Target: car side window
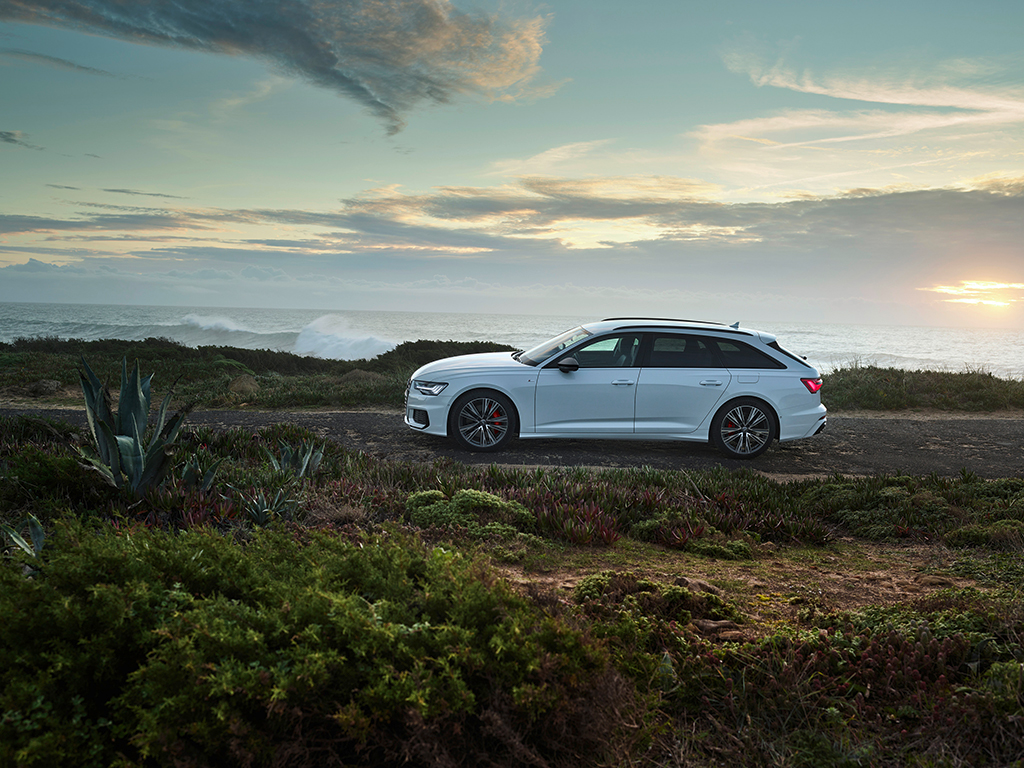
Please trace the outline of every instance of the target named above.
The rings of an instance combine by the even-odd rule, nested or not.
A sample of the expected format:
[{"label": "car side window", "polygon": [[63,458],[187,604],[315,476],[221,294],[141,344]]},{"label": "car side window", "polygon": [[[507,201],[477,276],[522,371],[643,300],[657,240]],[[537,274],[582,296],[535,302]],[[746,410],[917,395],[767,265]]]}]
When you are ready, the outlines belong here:
[{"label": "car side window", "polygon": [[631,367],[635,364],[641,340],[641,334],[628,334],[624,335],[607,336],[583,345],[573,350],[572,355],[579,364],[580,368],[620,368]]},{"label": "car side window", "polygon": [[720,355],[726,367],[732,369],[776,369],[785,368],[785,365],[751,346],[742,342],[726,339],[714,339]]},{"label": "car side window", "polygon": [[700,337],[677,334],[659,335],[654,338],[646,364],[647,367],[664,368],[717,368],[722,367],[708,340]]}]

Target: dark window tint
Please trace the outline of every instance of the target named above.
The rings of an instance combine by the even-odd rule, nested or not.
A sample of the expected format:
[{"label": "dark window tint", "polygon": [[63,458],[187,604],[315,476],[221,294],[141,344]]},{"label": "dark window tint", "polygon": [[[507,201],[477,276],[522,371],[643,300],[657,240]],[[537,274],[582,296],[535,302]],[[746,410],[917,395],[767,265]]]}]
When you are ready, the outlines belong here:
[{"label": "dark window tint", "polygon": [[674,334],[656,336],[653,341],[646,365],[650,367],[665,368],[717,368],[721,366],[708,340],[699,337]]},{"label": "dark window tint", "polygon": [[727,339],[713,339],[716,345],[726,368],[735,369],[773,369],[786,368],[784,364],[772,358],[766,354],[745,343]]},{"label": "dark window tint", "polygon": [[767,344],[773,349],[783,354],[804,366],[809,368],[813,367],[807,363],[805,359],[793,353],[779,345],[777,341],[774,341]]}]

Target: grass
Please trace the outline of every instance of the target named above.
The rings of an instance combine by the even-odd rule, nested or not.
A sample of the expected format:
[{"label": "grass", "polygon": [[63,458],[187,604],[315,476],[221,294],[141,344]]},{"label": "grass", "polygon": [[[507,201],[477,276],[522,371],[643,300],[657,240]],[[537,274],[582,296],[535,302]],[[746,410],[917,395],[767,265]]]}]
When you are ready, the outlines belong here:
[{"label": "grass", "polygon": [[959,372],[910,371],[872,366],[853,366],[833,371],[823,377],[822,401],[832,410],[874,410],[933,409],[945,411],[976,412],[1024,409],[1024,380],[1002,379],[982,370],[971,370]]},{"label": "grass", "polygon": [[[330,765],[330,750],[365,765],[523,765],[707,766],[720,764],[929,766],[1012,765],[1024,751],[1024,479],[926,476],[843,477],[780,483],[748,471],[669,472],[650,469],[531,469],[389,462],[327,442],[317,474],[300,479],[270,459],[285,446],[313,445],[314,434],[284,423],[252,433],[186,427],[173,450],[174,477],[141,499],[111,488],[80,465],[74,448],[89,435],[58,421],[0,417],[0,522],[19,529],[29,513],[44,523],[50,545],[36,558],[4,541],[0,620],[10,652],[1,671],[0,756],[11,765],[43,765],[64,749],[63,764],[167,765],[200,760],[195,750],[208,739],[224,764],[267,765],[318,749],[317,764]],[[467,348],[421,341],[370,362],[316,361],[278,353],[184,348],[169,342],[63,342],[39,340],[0,347],[0,387],[21,387],[39,378],[74,377],[79,354],[115,381],[124,355],[156,371],[155,392],[180,377],[179,392],[209,405],[389,405],[413,366]],[[980,374],[929,374],[856,367],[830,375],[825,386],[845,407],[1018,408],[1020,383]],[[477,644],[488,622],[469,615],[466,606],[494,606],[509,628],[498,640]],[[431,528],[413,526],[409,498],[426,490],[437,505]],[[214,487],[202,491],[182,477],[185,465],[218,467]],[[261,384],[258,396],[230,392],[225,383],[246,372]],[[256,496],[266,499],[266,531],[253,522]],[[440,692],[457,683],[465,691],[456,710]],[[388,578],[367,583],[363,557]],[[348,385],[344,377],[357,369],[374,375]],[[62,631],[61,645],[33,641]],[[536,630],[550,632],[538,651]],[[487,681],[501,667],[501,686]]]}]

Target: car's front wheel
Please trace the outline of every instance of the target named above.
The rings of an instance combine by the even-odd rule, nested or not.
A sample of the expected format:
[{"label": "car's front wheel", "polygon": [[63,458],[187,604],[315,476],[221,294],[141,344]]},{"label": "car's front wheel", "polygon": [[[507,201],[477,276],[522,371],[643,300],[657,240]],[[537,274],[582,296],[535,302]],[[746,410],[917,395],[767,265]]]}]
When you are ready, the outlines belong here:
[{"label": "car's front wheel", "polygon": [[760,455],[766,451],[776,437],[775,421],[769,407],[763,402],[754,398],[742,398],[729,403],[720,410],[713,419],[711,427],[711,438],[716,447],[729,458],[750,459]]},{"label": "car's front wheel", "polygon": [[508,398],[500,393],[488,391],[477,391],[467,393],[458,398],[450,411],[449,424],[449,434],[461,448],[472,451],[497,451],[505,448],[517,433],[517,416],[514,406]]}]

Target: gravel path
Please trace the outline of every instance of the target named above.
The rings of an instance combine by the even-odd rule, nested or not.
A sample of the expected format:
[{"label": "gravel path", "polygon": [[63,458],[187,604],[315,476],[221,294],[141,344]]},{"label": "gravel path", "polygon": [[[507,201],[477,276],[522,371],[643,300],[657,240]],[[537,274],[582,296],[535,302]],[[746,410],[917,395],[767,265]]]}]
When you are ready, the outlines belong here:
[{"label": "gravel path", "polygon": [[[445,456],[468,464],[500,464],[522,466],[652,467],[662,469],[750,468],[781,480],[832,475],[918,474],[958,475],[963,468],[985,478],[1024,477],[1024,414],[1003,414],[967,417],[918,413],[830,415],[826,432],[807,440],[773,446],[767,453],[752,461],[727,460],[709,446],[695,443],[565,440],[520,440],[500,454],[473,454],[460,451],[450,441],[414,432],[403,424],[400,410],[301,411],[297,412],[215,410],[190,413],[185,424],[256,429],[279,421],[300,424],[347,447],[394,460],[429,462]],[[0,415],[27,413],[84,424],[84,411],[77,409],[41,409],[0,406]]]}]

